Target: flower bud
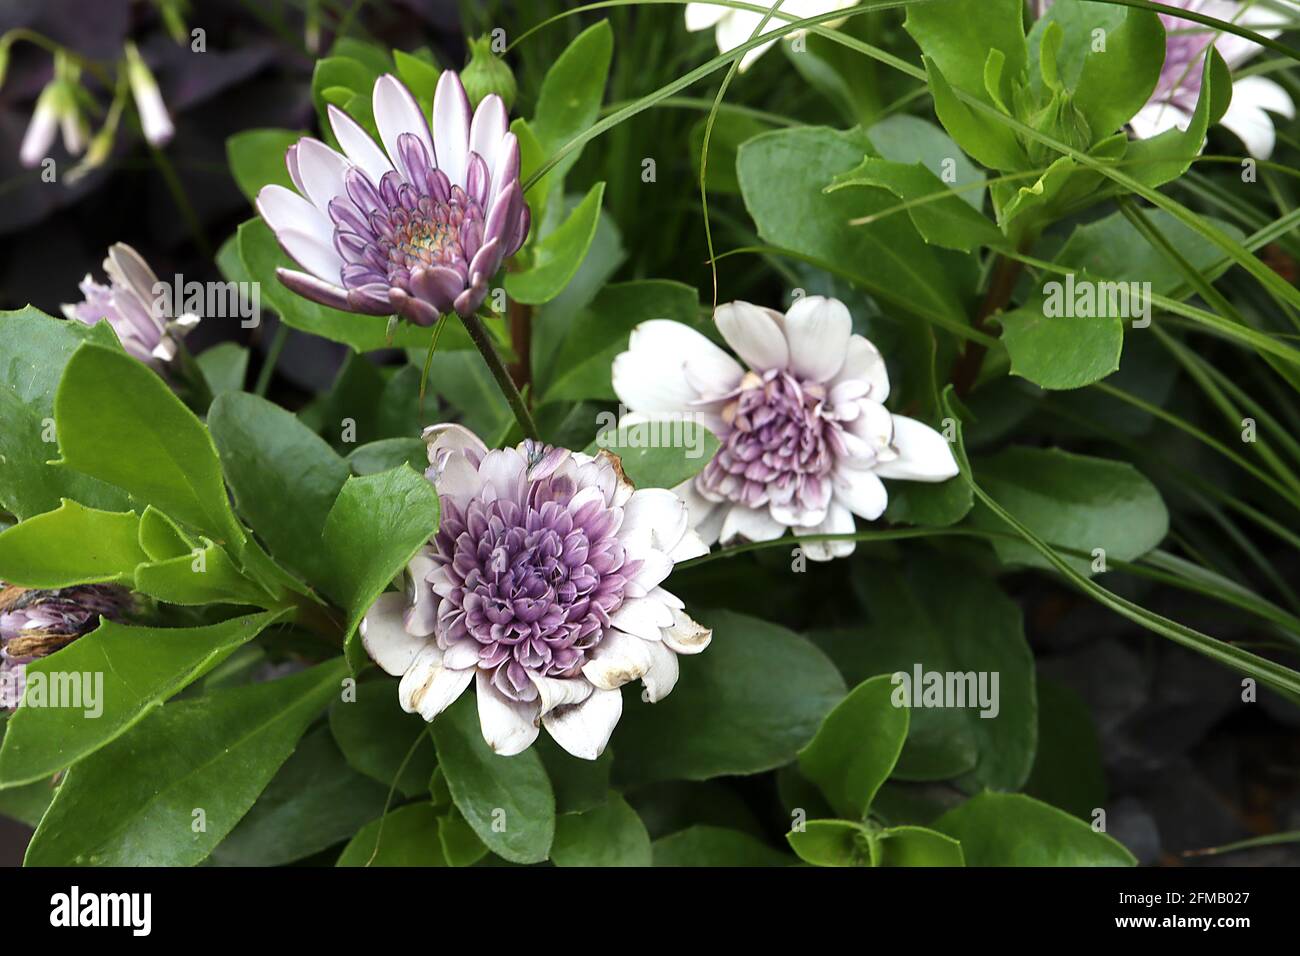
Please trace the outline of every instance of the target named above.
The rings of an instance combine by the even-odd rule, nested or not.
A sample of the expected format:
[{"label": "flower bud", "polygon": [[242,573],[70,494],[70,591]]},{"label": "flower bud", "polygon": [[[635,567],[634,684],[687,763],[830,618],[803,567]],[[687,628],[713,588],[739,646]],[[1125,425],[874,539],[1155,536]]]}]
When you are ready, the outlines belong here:
[{"label": "flower bud", "polygon": [[164,146],[172,137],[174,128],[162,98],[156,81],[133,43],[127,42],[125,49],[127,60],[127,76],[145,137],[154,146]]},{"label": "flower bud", "polygon": [[494,93],[500,96],[508,110],[512,107],[517,95],[517,84],[512,71],[506,62],[491,49],[491,38],[485,36],[470,40],[470,59],[460,76],[472,106],[476,107],[487,96]]}]

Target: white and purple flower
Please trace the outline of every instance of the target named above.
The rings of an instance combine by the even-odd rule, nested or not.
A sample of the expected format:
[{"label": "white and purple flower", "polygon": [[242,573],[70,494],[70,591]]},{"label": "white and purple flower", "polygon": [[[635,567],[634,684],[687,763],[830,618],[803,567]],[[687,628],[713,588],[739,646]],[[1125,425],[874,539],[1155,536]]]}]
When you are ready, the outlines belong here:
[{"label": "white and purple flower", "polygon": [[157,367],[172,360],[176,355],[179,339],[200,322],[198,316],[188,313],[172,316],[169,311],[169,298],[154,272],[133,248],[123,243],[115,243],[102,264],[110,284],[97,283],[89,273],[78,286],[86,299],[78,303],[63,305],[63,312],[68,319],[93,325],[102,320],[108,321],[127,352],[147,364]]},{"label": "white and purple flower", "polygon": [[[716,43],[721,53],[727,53],[752,38],[765,17],[764,13],[733,8],[706,2],[693,2],[686,5],[685,22],[687,31],[700,31],[714,26]],[[788,31],[787,23],[858,5],[858,0],[783,0],[768,21],[763,34],[774,33],[793,38],[806,32],[802,29]],[[746,52],[741,58],[738,70],[744,72],[781,37],[778,35]],[[770,6],[769,0],[755,0],[756,5]],[[827,27],[838,25],[841,19],[825,23]]]},{"label": "white and purple flower", "polygon": [[407,592],[381,595],[361,624],[362,643],[373,660],[388,673],[398,677],[401,707],[431,720],[453,703],[473,680],[483,737],[496,753],[512,756],[530,747],[543,726],[563,749],[580,758],[595,759],[604,749],[622,712],[621,685],[641,679],[644,700],[654,703],[671,692],[678,678],[677,654],[696,654],[707,647],[713,633],[686,615],[683,602],[662,586],[676,562],[704,554],[708,549],[688,525],[687,506],[668,489],[633,489],[616,458],[605,451],[595,457],[526,440],[517,447],[491,451],[472,433],[458,425],[435,425],[425,431],[431,465],[426,474],[440,495],[441,515],[439,532],[409,564]]},{"label": "white and purple flower", "polygon": [[296,192],[276,184],[262,188],[256,207],[286,251],[307,272],[276,270],[282,283],[300,295],[333,308],[373,315],[399,314],[418,325],[431,325],[444,313],[472,314],[486,298],[488,283],[504,261],[524,244],[531,221],[519,181],[520,155],[516,136],[510,132],[506,107],[499,96],[487,95],[472,114],[466,93],[456,72],[443,72],[434,95],[432,126],[407,88],[391,74],[378,78],[373,91],[373,111],[382,149],[360,125],[331,104],[330,122],[342,154],[314,138],[304,138],[288,150],[287,164]]},{"label": "white and purple flower", "polygon": [[[707,543],[774,540],[791,528],[796,535],[849,534],[855,530],[855,517],[876,520],[885,510],[888,495],[881,478],[936,482],[955,476],[959,470],[947,441],[928,425],[885,409],[890,387],[884,360],[871,341],[853,333],[848,309],[836,299],[806,295],[785,314],[743,302],[721,305],[713,315],[719,332],[748,368],[694,329],[671,320],[650,320],[633,329],[628,350],[614,358],[613,390],[630,412],[621,425],[687,415],[712,430],[722,447],[699,475],[675,489],[688,502],[693,526]],[[804,541],[804,554],[816,561],[852,554],[854,541]]]}]

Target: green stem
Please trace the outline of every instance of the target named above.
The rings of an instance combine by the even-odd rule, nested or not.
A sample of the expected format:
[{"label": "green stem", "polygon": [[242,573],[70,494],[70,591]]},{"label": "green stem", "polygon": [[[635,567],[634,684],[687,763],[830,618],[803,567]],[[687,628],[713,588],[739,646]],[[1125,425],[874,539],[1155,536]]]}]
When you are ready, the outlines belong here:
[{"label": "green stem", "polygon": [[268,389],[275,368],[288,336],[289,328],[281,319],[274,334],[268,350],[266,358],[260,370],[253,392],[260,397],[264,397]]},{"label": "green stem", "polygon": [[463,325],[482,356],[489,370],[510,406],[516,420],[527,438],[540,439],[540,435],[524,400],[491,341],[490,334],[477,315],[460,316]]},{"label": "green stem", "polygon": [[206,259],[213,259],[214,255],[196,211],[190,202],[171,162],[161,150],[152,144],[148,144],[153,161],[158,169],[202,256]]}]

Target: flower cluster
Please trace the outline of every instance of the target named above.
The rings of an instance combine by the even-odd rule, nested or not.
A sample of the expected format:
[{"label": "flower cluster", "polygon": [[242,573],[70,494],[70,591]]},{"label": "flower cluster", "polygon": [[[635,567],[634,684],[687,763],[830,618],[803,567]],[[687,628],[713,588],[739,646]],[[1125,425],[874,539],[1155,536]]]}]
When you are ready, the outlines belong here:
[{"label": "flower cluster", "polygon": [[407,592],[383,594],[364,619],[360,633],[367,652],[386,672],[400,677],[400,706],[431,721],[474,681],[482,735],[495,752],[511,756],[530,746],[543,726],[568,753],[592,760],[603,751],[622,710],[621,685],[640,678],[645,701],[656,702],[671,692],[678,678],[677,654],[697,654],[708,645],[712,632],[686,615],[683,602],[662,586],[676,562],[704,554],[707,547],[689,527],[686,505],[667,489],[635,490],[623,475],[618,459],[604,451],[595,457],[526,440],[516,448],[491,450],[461,425],[436,425],[426,431],[430,466],[426,475],[440,493],[441,519],[437,534],[409,565]]},{"label": "flower cluster", "polygon": [[[885,409],[890,387],[884,360],[871,341],[853,333],[849,311],[839,300],[806,295],[785,314],[739,301],[718,307],[713,317],[720,334],[749,368],[743,366],[698,331],[667,319],[644,322],[632,332],[628,350],[615,358],[612,384],[620,400],[633,412],[623,420],[629,425],[657,416],[690,416],[711,430],[723,445],[703,472],[677,489],[691,508],[692,523],[706,542],[770,541],[792,528],[796,535],[852,534],[856,516],[871,521],[883,515],[888,497],[881,478],[937,482],[959,473],[948,442],[928,425]],[[852,554],[854,542],[844,540],[806,541],[803,552],[814,561]]]}]

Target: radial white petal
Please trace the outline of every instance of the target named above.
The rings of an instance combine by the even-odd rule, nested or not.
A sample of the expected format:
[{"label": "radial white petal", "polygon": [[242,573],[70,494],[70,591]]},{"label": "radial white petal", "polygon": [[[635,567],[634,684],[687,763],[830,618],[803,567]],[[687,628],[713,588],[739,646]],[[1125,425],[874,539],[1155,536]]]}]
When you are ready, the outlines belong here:
[{"label": "radial white petal", "polygon": [[475,691],[482,735],[491,749],[500,756],[513,756],[527,749],[537,737],[539,732],[537,721],[539,706],[537,701],[527,702],[513,701],[497,690],[487,672],[478,671]]},{"label": "radial white petal", "polygon": [[[844,505],[833,499],[825,519],[817,525],[810,527],[795,528],[795,534],[801,536],[815,534],[849,534],[855,530],[854,516]],[[855,549],[855,541],[801,541],[801,546],[806,557],[815,561],[829,561],[835,558],[849,556]]]},{"label": "radial white petal", "polygon": [[685,16],[685,25],[687,30],[692,32],[706,29],[714,25],[724,17],[728,16],[733,12],[729,7],[701,2],[686,3]]},{"label": "radial white petal", "polygon": [[789,361],[789,350],[781,325],[783,318],[778,314],[742,301],[719,305],[714,314],[715,321],[725,340],[750,367],[758,371],[765,371],[772,368],[785,368]]},{"label": "radial white petal", "polygon": [[469,100],[461,83],[454,71],[446,70],[440,77],[435,91],[433,107],[433,129],[439,167],[454,185],[465,186],[466,162],[471,118]]},{"label": "radial white petal", "polygon": [[394,168],[388,157],[365,130],[350,117],[335,105],[329,103],[328,116],[335,136],[347,157],[366,172],[374,183],[378,183],[385,174]]},{"label": "radial white petal", "polygon": [[301,231],[295,228],[285,228],[275,233],[277,239],[294,261],[319,278],[336,283],[340,281],[340,274],[344,264],[342,259],[331,243],[322,239],[318,234]]},{"label": "radial white petal", "polygon": [[299,141],[296,154],[298,172],[309,200],[328,218],[328,203],[336,197],[345,194],[344,175],[352,165],[346,157],[317,140],[310,138],[305,138]]},{"label": "radial white petal", "polygon": [[786,532],[787,526],[774,518],[766,505],[757,510],[741,504],[734,504],[728,512],[723,522],[720,534],[720,542],[725,546],[738,539],[754,542],[762,542],[776,539]]},{"label": "radial white petal", "polygon": [[832,384],[855,380],[866,381],[870,387],[869,395],[875,401],[883,404],[889,396],[890,386],[885,362],[879,350],[867,339],[858,335],[852,335],[848,342],[843,366],[833,380]]},{"label": "radial white petal", "polygon": [[840,300],[819,296],[803,296],[789,309],[785,316],[784,330],[789,349],[790,368],[804,379],[819,382],[829,382],[843,367],[852,330],[852,320],[847,308]]},{"label": "radial white petal", "polygon": [[859,517],[869,520],[875,520],[883,514],[888,502],[888,495],[883,483],[875,472],[851,468],[839,468],[831,475],[835,499]]},{"label": "radial white petal", "polygon": [[390,74],[385,74],[376,81],[372,96],[372,107],[377,129],[385,150],[394,166],[409,180],[410,174],[401,160],[398,141],[402,133],[410,133],[418,137],[425,147],[431,164],[435,161],[435,149],[428,122],[411,93],[398,79]]},{"label": "radial white petal", "polygon": [[528,676],[538,691],[538,702],[540,706],[540,715],[544,716],[556,707],[569,706],[580,703],[588,698],[593,690],[592,684],[583,677],[571,678],[552,678],[540,676],[532,671],[528,671]]},{"label": "radial white petal", "polygon": [[598,689],[612,690],[641,677],[650,668],[651,660],[644,639],[612,628],[605,635],[582,667],[582,674]]},{"label": "radial white petal", "polygon": [[404,619],[407,603],[405,596],[398,592],[387,592],[380,595],[362,620],[358,629],[362,644],[370,658],[383,670],[392,676],[402,676],[408,671],[417,656],[430,642],[426,637],[413,636],[405,630]]},{"label": "radial white petal", "polygon": [[478,153],[483,159],[489,172],[494,172],[497,164],[498,151],[503,139],[509,131],[508,113],[501,97],[496,94],[488,94],[479,104],[474,113],[469,132],[469,150]]},{"label": "radial white petal", "polygon": [[622,691],[595,689],[585,701],[577,705],[558,707],[542,718],[544,728],[560,746],[569,753],[582,759],[594,760],[603,752],[621,715],[622,709]]},{"label": "radial white petal", "polygon": [[643,598],[628,599],[610,616],[611,624],[619,630],[650,641],[658,642],[661,638],[660,629],[672,626],[673,620],[671,609],[661,601],[651,596]]},{"label": "radial white petal", "polygon": [[670,628],[663,629],[662,642],[676,653],[689,655],[701,653],[712,640],[712,630],[697,622],[683,611],[673,608],[674,625]]},{"label": "radial white petal", "polygon": [[642,678],[643,687],[642,698],[646,703],[655,703],[667,696],[675,686],[679,675],[679,666],[676,653],[661,641],[647,642],[652,664]]},{"label": "radial white petal", "polygon": [[938,432],[926,424],[901,415],[893,415],[894,429],[893,445],[899,456],[894,460],[877,464],[874,469],[876,474],[884,478],[934,482],[944,481],[958,474],[959,470],[949,442]]},{"label": "radial white petal", "polygon": [[317,235],[326,240],[332,239],[333,226],[329,219],[317,207],[294,191],[277,184],[264,186],[258,193],[256,204],[259,213],[275,233],[286,228]]}]

